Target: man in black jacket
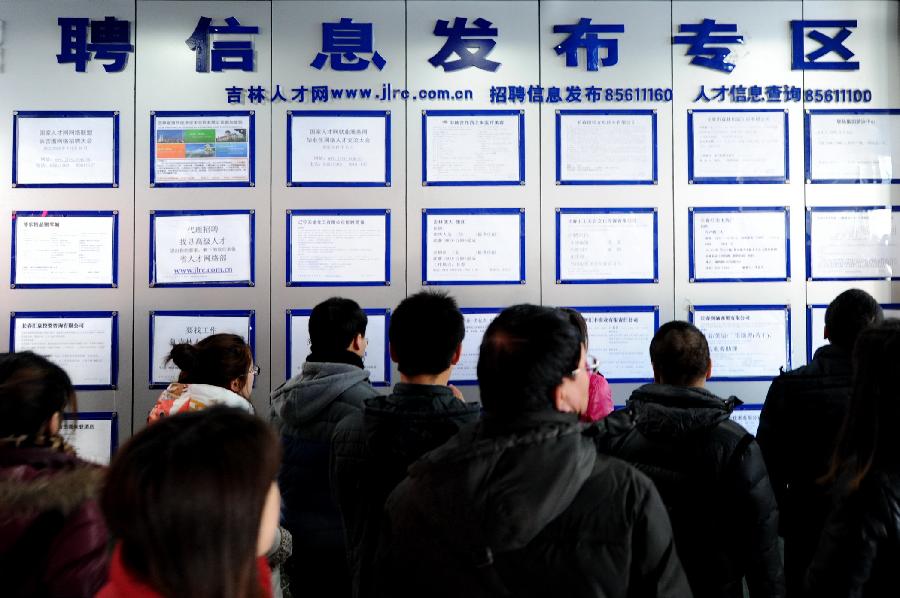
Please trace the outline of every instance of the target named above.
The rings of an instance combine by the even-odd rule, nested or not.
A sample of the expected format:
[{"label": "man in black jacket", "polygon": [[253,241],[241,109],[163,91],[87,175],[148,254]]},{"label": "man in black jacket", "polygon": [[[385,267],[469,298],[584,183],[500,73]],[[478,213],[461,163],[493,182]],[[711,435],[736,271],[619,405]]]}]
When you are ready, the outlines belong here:
[{"label": "man in black jacket", "polygon": [[387,502],[375,569],[377,595],[387,597],[472,598],[492,596],[639,597],[686,598],[691,594],[675,551],[669,521],[655,488],[645,476],[623,462],[599,454],[593,441],[598,429],[577,422],[588,403],[589,374],[577,329],[558,309],[521,304],[504,310],[488,327],[481,346],[477,372],[485,414],[481,424],[464,428],[458,435],[411,466],[409,477],[398,485]]},{"label": "man in black jacket", "polygon": [[391,395],[366,400],[363,412],[349,417],[338,425],[332,438],[332,486],[339,505],[347,539],[347,552],[355,597],[369,595],[371,561],[376,547],[384,503],[391,491],[407,474],[407,467],[424,453],[442,444],[464,424],[476,421],[480,415],[480,404],[467,404],[457,389],[447,384],[454,365],[459,361],[464,333],[464,318],[453,298],[444,293],[422,292],[404,299],[392,314],[389,327],[390,354],[400,373],[400,383],[396,384]]},{"label": "man in black jacket", "polygon": [[818,349],[809,365],[779,375],[771,384],[760,418],[758,441],[764,455],[781,515],[780,532],[784,539],[786,582],[789,596],[801,596],[805,572],[814,554],[831,505],[828,489],[817,482],[827,471],[851,396],[852,384],[852,348],[859,333],[868,326],[880,324],[883,319],[882,309],[871,295],[859,289],[851,289],[842,293],[831,302],[825,313],[825,336],[831,343]]},{"label": "man in black jacket", "polygon": [[746,578],[752,598],[775,598],[784,596],[783,570],[777,542],[777,508],[760,450],[752,436],[728,418],[738,399],[723,400],[703,387],[713,371],[707,341],[701,331],[688,322],[674,321],[661,326],[649,346],[655,382],[635,389],[624,409],[603,420],[607,434],[600,436],[600,448],[631,463],[652,478],[668,510],[679,555],[696,598],[742,598],[742,580]]}]

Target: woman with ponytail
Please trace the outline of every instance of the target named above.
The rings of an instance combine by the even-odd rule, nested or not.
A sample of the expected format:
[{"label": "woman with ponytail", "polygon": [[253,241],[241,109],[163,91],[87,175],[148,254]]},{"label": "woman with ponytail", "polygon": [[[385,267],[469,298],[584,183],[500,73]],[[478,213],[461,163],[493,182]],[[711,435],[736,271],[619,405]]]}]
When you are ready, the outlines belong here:
[{"label": "woman with ponytail", "polygon": [[259,374],[259,367],[254,365],[251,349],[241,336],[231,334],[214,334],[194,344],[174,344],[166,362],[173,362],[180,370],[178,381],[169,385],[159,398],[149,415],[148,421],[153,422],[172,414],[197,410],[216,405],[230,406],[252,413],[253,409],[250,398],[255,376]]},{"label": "woman with ponytail", "polygon": [[86,597],[95,595],[106,579],[108,534],[98,503],[104,470],[78,459],[59,434],[63,410],[76,410],[75,393],[69,377],[61,368],[42,357],[31,352],[0,354],[0,593],[4,596]]}]

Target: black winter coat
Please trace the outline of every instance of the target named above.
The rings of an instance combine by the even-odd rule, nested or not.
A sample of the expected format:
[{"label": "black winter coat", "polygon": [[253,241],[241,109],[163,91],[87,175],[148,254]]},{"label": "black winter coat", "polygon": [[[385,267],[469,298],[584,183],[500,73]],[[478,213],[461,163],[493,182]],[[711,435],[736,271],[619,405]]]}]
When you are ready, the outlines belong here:
[{"label": "black winter coat", "polygon": [[812,598],[896,598],[900,593],[900,492],[900,472],[872,472],[864,480],[858,490],[845,498],[829,518],[816,553],[807,573],[807,595]]},{"label": "black winter coat", "polygon": [[550,411],[524,416],[513,422],[485,421],[466,428],[440,448],[429,453],[410,467],[410,475],[392,493],[385,508],[385,520],[375,564],[377,595],[387,597],[472,598],[510,596],[522,597],[685,598],[692,595],[675,551],[669,521],[656,490],[646,477],[622,461],[599,454],[594,443],[595,427],[577,423],[577,416]]},{"label": "black winter coat", "polygon": [[334,494],[337,498],[347,537],[347,555],[355,597],[371,595],[369,570],[374,556],[385,501],[393,489],[407,474],[407,467],[425,453],[443,444],[464,425],[477,421],[480,416],[480,404],[463,402],[456,398],[449,387],[441,386],[397,383],[391,395],[367,400],[363,412],[347,418],[336,427],[332,442],[332,481]]},{"label": "black winter coat", "polygon": [[786,581],[789,595],[800,595],[806,570],[818,545],[819,537],[832,504],[827,488],[816,481],[827,473],[838,435],[849,404],[852,390],[852,366],[850,353],[835,345],[827,345],[817,350],[809,365],[781,374],[771,384],[760,418],[757,439],[764,456],[780,512],[780,532],[784,539]]},{"label": "black winter coat", "polygon": [[745,576],[752,598],[772,598],[784,596],[784,580],[777,535],[778,512],[761,453],[752,436],[729,418],[737,399],[722,400],[705,389],[649,384],[635,390],[624,409],[613,414],[601,422],[606,431],[598,441],[602,450],[632,463],[654,481],[670,516],[678,552],[695,596],[699,598],[739,598],[743,597],[742,580]]}]

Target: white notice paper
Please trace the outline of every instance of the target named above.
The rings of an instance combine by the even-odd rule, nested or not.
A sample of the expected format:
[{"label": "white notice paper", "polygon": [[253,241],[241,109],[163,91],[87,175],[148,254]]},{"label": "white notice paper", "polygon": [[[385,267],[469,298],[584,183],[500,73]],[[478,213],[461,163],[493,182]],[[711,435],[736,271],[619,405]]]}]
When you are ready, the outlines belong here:
[{"label": "white notice paper", "polygon": [[523,143],[520,134],[520,113],[510,114],[506,113],[473,115],[428,114],[425,120],[424,138],[426,157],[424,181],[429,184],[442,183],[462,183],[475,184],[489,182],[503,182],[518,185],[524,175],[520,167],[520,149]]},{"label": "white notice paper", "polygon": [[593,211],[561,210],[558,214],[558,227],[559,247],[557,280],[561,283],[574,282],[655,282],[657,275],[656,234],[656,214],[653,210]]},{"label": "white notice paper", "polygon": [[564,182],[649,182],[654,182],[655,150],[654,146],[655,126],[655,116],[648,110],[646,114],[567,114],[563,111],[558,118],[559,138],[557,152],[559,163],[559,181]]},{"label": "white notice paper", "polygon": [[355,214],[351,211],[339,214],[316,212],[292,212],[290,219],[290,247],[289,284],[318,283],[346,284],[351,283],[384,283],[388,281],[388,215],[384,210],[374,214],[361,211]]},{"label": "white notice paper", "polygon": [[518,209],[505,213],[443,213],[439,211],[425,213],[425,231],[424,280],[430,283],[464,282],[469,283],[520,283],[524,277],[522,215]]},{"label": "white notice paper", "polygon": [[713,367],[713,379],[740,379],[755,378],[770,379],[777,375],[781,366],[789,370],[790,364],[787,352],[787,321],[786,310],[781,309],[709,310],[696,309],[693,314],[693,323],[707,336]]},{"label": "white notice paper", "polygon": [[751,407],[746,409],[736,409],[731,413],[730,418],[733,421],[739,424],[752,435],[756,436],[758,429],[761,411],[761,407]]},{"label": "white notice paper", "polygon": [[112,115],[103,117],[77,117],[73,116],[48,118],[19,115],[16,119],[15,178],[16,185],[112,185],[116,182],[115,170],[114,119]]},{"label": "white notice paper", "polygon": [[759,211],[745,211],[731,210],[727,211],[695,209],[692,214],[693,254],[693,281],[700,282],[707,280],[732,280],[787,279],[788,275],[786,212],[782,209]]},{"label": "white notice paper", "polygon": [[[383,313],[371,313],[367,312],[368,322],[365,335],[368,342],[367,349],[363,360],[365,368],[370,372],[370,383],[378,385],[385,385],[390,383],[390,372],[386,369],[387,351],[387,316]],[[309,315],[291,314],[290,330],[289,361],[290,366],[289,377],[298,376],[302,371],[302,366],[310,352],[309,327]]]},{"label": "white notice paper", "polygon": [[[87,419],[67,415],[66,419],[62,421],[60,432],[66,442],[73,446],[78,457],[89,462],[101,465],[109,465],[112,448],[113,427],[115,421],[108,419]],[[68,419],[74,417],[78,419]]]},{"label": "white notice paper", "polygon": [[635,381],[652,381],[653,375],[648,352],[650,343],[656,331],[656,311],[592,311],[587,308],[580,312],[587,323],[589,340],[588,354],[597,358],[599,362],[600,371],[610,382]]},{"label": "white notice paper", "polygon": [[114,215],[100,215],[74,214],[66,216],[49,214],[45,216],[20,215],[15,213],[15,246],[13,250],[15,261],[14,283],[18,286],[27,285],[113,285],[115,267],[113,250],[116,231],[116,219]]},{"label": "white notice paper", "polygon": [[175,315],[157,312],[151,315],[153,325],[151,343],[151,384],[167,384],[177,380],[180,372],[173,362],[164,362],[174,344],[188,343],[193,344],[213,334],[228,333],[241,336],[248,344],[252,344],[251,316],[245,315],[224,316],[220,315]]},{"label": "white notice paper", "polygon": [[218,214],[214,213],[170,215],[165,212],[157,212],[151,216],[154,226],[153,251],[154,257],[152,282],[156,285],[181,284],[251,282],[251,263],[252,257],[251,242],[253,217],[250,213],[232,214]]},{"label": "white notice paper", "polygon": [[383,113],[365,116],[312,115],[294,112],[290,118],[291,133],[290,182],[327,184],[366,183],[385,185],[389,180],[386,164],[388,159],[386,141],[388,134],[389,119]]},{"label": "white notice paper", "polygon": [[810,151],[809,177],[812,182],[824,181],[855,182],[889,182],[900,178],[900,114],[887,114],[865,113],[856,114],[840,113],[821,113],[814,110],[809,116],[809,137]]},{"label": "white notice paper", "polygon": [[812,209],[809,220],[810,254],[810,269],[809,276],[813,279],[856,279],[893,278],[898,276],[898,257],[900,253],[897,236],[898,213],[888,208],[875,208],[871,209],[823,210]]},{"label": "white notice paper", "polygon": [[779,182],[787,178],[785,157],[786,148],[786,116],[784,111],[763,112],[759,111],[707,111],[693,110],[691,127],[693,157],[691,165],[693,182],[702,182],[706,179],[727,179],[744,180],[761,179]]},{"label": "white notice paper", "polygon": [[116,382],[112,379],[113,339],[113,317],[67,317],[63,317],[15,316],[14,321],[12,345],[15,351],[32,351],[45,357],[65,370],[76,387],[111,386]]},{"label": "white notice paper", "polygon": [[155,120],[154,159],[150,182],[157,184],[251,183],[251,149],[254,142],[250,134],[252,115],[223,116],[219,115],[201,115],[168,116],[157,114]]},{"label": "white notice paper", "polygon": [[450,382],[456,384],[477,384],[477,365],[483,336],[488,326],[500,312],[500,310],[493,310],[485,311],[477,309],[470,309],[462,308],[465,325],[465,335],[462,345],[461,359],[453,369]]}]

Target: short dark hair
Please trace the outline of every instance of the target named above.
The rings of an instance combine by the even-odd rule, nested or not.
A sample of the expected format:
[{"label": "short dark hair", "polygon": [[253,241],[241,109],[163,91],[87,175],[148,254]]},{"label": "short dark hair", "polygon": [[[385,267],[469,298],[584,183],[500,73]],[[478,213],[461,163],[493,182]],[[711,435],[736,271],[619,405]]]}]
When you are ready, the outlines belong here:
[{"label": "short dark hair", "polygon": [[825,325],[828,331],[828,338],[831,343],[847,350],[851,350],[859,334],[866,328],[870,326],[878,325],[884,320],[882,308],[871,295],[861,289],[849,289],[838,295],[828,306],[825,313]]},{"label": "short dark hair", "polygon": [[661,383],[679,386],[686,386],[705,376],[710,362],[710,354],[706,337],[695,325],[684,321],[671,321],[660,327],[652,339],[650,346],[650,358],[657,376]]},{"label": "short dark hair", "polygon": [[228,333],[220,333],[206,337],[195,344],[181,343],[173,345],[169,355],[165,361],[174,363],[180,370],[178,382],[188,384],[206,384],[230,389],[231,382],[238,379],[243,385],[253,361],[251,348],[241,336]]},{"label": "short dark hair", "polygon": [[139,432],[121,448],[112,461],[101,500],[101,507],[112,535],[119,540],[124,566],[162,595],[236,598],[257,595],[260,588],[256,564],[256,551],[262,512],[267,496],[280,464],[281,447],[271,428],[260,419],[237,409],[219,406],[164,418]]},{"label": "short dark hair", "polygon": [[67,406],[76,411],[76,401],[74,388],[68,375],[62,368],[43,357],[30,351],[0,354],[0,438],[15,437],[25,437],[25,442],[35,442],[40,431],[56,412],[62,412]]},{"label": "short dark hair", "polygon": [[439,374],[450,367],[453,356],[465,336],[465,321],[454,298],[445,292],[424,291],[407,297],[399,304],[390,317],[389,338],[392,352],[397,362],[399,371],[407,376]]},{"label": "short dark hair", "polygon": [[587,348],[589,341],[589,333],[586,321],[580,312],[573,308],[567,307],[561,307],[560,310],[562,312],[567,316],[569,320],[578,330],[581,343]]},{"label": "short dark hair", "polygon": [[361,309],[358,303],[350,299],[339,297],[332,297],[320,303],[313,308],[309,320],[308,327],[311,349],[314,354],[331,355],[347,350],[352,341],[359,335],[365,336],[368,320],[366,313]]},{"label": "short dark hair", "polygon": [[578,367],[581,354],[581,344],[579,331],[567,314],[556,308],[526,304],[521,304],[504,309],[489,325],[482,340],[477,368],[482,403],[486,412],[509,416],[525,412],[543,411],[554,407],[553,391]]}]

